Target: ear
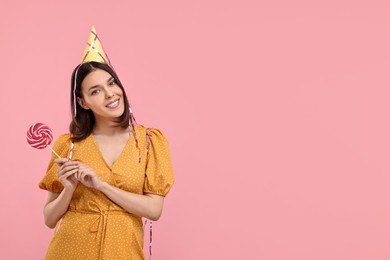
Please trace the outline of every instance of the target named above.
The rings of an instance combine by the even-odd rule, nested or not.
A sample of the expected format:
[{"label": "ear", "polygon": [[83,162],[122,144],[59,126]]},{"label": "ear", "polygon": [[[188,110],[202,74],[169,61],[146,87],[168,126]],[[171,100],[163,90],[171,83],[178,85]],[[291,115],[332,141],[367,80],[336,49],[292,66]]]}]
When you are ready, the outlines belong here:
[{"label": "ear", "polygon": [[77,97],[77,101],[81,107],[87,110],[91,109],[87,106],[87,105],[84,99],[79,97]]}]

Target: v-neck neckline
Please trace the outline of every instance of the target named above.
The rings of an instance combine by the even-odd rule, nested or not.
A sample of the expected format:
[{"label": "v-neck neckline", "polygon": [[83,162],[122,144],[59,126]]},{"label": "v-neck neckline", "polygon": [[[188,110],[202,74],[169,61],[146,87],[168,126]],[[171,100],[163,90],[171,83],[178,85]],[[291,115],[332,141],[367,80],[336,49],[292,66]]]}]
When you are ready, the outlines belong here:
[{"label": "v-neck neckline", "polygon": [[109,166],[103,155],[99,146],[93,134],[91,132],[90,136],[95,147],[96,148],[99,155],[102,161],[103,161],[107,168],[108,168],[111,170],[113,169],[116,164],[121,158],[126,149],[130,142],[131,141],[132,131],[129,131],[129,137],[126,143],[126,144],[118,157],[113,163],[111,166]]}]

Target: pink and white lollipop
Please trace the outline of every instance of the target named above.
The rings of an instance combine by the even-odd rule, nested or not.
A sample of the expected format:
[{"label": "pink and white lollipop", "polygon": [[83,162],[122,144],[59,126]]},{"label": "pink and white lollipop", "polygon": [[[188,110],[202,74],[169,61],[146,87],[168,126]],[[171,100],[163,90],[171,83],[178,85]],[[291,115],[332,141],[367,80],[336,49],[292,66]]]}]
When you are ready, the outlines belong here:
[{"label": "pink and white lollipop", "polygon": [[27,142],[33,147],[39,149],[43,149],[47,147],[59,158],[61,158],[49,145],[53,139],[53,134],[51,129],[46,125],[42,123],[36,123],[31,126],[27,132]]}]

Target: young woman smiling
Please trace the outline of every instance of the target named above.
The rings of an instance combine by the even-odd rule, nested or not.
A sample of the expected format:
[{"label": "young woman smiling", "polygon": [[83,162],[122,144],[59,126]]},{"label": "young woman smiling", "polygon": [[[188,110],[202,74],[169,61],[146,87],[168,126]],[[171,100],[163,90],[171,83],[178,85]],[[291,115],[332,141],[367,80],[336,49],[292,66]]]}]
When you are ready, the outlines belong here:
[{"label": "young woman smiling", "polygon": [[144,259],[142,217],[155,221],[159,219],[163,209],[164,199],[174,183],[168,144],[167,140],[160,130],[153,128],[149,129],[136,124],[124,89],[117,75],[110,65],[103,62],[88,61],[77,66],[72,75],[71,99],[72,119],[70,126],[70,133],[61,135],[52,147],[61,155],[62,159],[51,158],[46,174],[38,186],[48,191],[48,198],[44,208],[44,218],[47,226],[56,229],[46,255],[46,259]]}]

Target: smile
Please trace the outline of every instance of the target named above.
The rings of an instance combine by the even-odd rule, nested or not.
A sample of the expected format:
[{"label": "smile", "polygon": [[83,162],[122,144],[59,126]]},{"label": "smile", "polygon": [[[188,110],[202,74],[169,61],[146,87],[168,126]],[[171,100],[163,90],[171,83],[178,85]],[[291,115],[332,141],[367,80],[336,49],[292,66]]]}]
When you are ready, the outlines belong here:
[{"label": "smile", "polygon": [[117,108],[119,105],[119,99],[116,100],[112,102],[105,106],[112,109],[114,108]]}]

